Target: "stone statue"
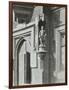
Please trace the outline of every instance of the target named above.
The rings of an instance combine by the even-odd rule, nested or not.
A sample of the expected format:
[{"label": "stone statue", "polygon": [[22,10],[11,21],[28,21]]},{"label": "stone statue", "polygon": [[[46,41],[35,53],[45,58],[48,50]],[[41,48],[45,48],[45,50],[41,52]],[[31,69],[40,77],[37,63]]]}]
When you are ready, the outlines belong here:
[{"label": "stone statue", "polygon": [[38,45],[43,46],[45,45],[45,42],[47,34],[46,35],[44,28],[43,30],[43,26],[41,26],[41,29],[39,33],[39,40],[40,44]]}]

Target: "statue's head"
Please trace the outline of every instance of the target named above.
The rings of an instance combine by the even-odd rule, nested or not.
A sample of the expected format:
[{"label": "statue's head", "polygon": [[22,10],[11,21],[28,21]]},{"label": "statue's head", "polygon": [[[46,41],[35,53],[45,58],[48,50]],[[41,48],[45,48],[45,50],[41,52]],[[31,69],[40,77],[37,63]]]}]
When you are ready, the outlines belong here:
[{"label": "statue's head", "polygon": [[40,20],[44,21],[44,14],[40,14],[39,17]]}]

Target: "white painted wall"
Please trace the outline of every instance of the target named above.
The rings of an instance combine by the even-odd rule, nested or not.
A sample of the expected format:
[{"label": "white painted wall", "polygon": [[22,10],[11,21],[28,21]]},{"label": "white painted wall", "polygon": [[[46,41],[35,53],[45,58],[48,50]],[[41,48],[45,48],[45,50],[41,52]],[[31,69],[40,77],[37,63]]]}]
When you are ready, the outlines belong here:
[{"label": "white painted wall", "polygon": [[[0,0],[0,90],[8,90],[8,78],[9,72],[8,67],[8,63],[9,59],[8,61],[9,57],[8,59],[9,55],[8,57],[9,53],[8,51],[9,49],[9,44],[8,46],[9,41],[8,37],[9,39],[9,28],[8,30],[9,22],[8,24],[9,19],[8,8],[9,10],[8,5],[8,1],[10,0]],[[57,4],[55,3],[59,4],[63,4],[61,3],[66,4],[68,5],[68,15],[69,17],[69,0],[12,0],[15,1],[26,1],[24,2],[28,1],[33,2],[31,1],[36,2],[42,3],[40,2],[45,3],[45,2],[48,3],[53,3]],[[21,88],[24,90],[24,89],[27,90],[43,90],[41,89],[46,90],[46,89],[51,90],[56,90],[54,89],[59,90],[57,89],[62,90],[68,90],[69,89],[69,85],[65,86],[61,86],[51,87],[47,87],[33,88],[25,88],[27,89],[23,88],[25,89]],[[69,29],[68,31],[68,37],[69,35]],[[68,39],[69,41],[69,36]],[[69,47],[68,50],[69,52]],[[69,76],[69,71],[68,74]],[[22,90],[20,89],[19,89],[18,90]],[[69,62],[67,63],[69,64]],[[69,69],[69,65],[68,66]],[[16,90],[18,89],[14,89]],[[69,22],[69,19],[68,20]],[[68,80],[69,82],[69,79]]]}]

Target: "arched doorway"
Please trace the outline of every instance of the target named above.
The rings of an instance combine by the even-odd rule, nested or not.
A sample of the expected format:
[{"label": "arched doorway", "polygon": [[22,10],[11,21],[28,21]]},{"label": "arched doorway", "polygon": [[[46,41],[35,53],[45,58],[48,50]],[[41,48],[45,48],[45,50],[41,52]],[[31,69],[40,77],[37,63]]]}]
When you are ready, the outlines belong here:
[{"label": "arched doorway", "polygon": [[27,84],[31,83],[31,74],[30,61],[30,52],[31,54],[30,50],[31,52],[30,47],[31,49],[29,42],[27,40],[23,39],[19,42],[17,50],[17,84],[20,85]]}]

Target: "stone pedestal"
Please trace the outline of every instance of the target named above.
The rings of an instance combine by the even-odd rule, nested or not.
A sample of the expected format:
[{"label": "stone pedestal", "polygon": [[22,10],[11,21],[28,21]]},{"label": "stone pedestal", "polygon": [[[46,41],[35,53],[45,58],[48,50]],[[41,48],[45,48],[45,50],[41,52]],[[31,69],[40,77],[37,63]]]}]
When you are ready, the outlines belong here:
[{"label": "stone pedestal", "polygon": [[38,58],[40,65],[39,63],[39,68],[41,73],[40,77],[41,76],[40,80],[41,78],[40,82],[41,81],[40,83],[44,84],[48,84],[48,67],[45,65],[49,64],[45,61],[47,61],[46,58],[47,54],[46,47],[45,45],[39,45]]}]

